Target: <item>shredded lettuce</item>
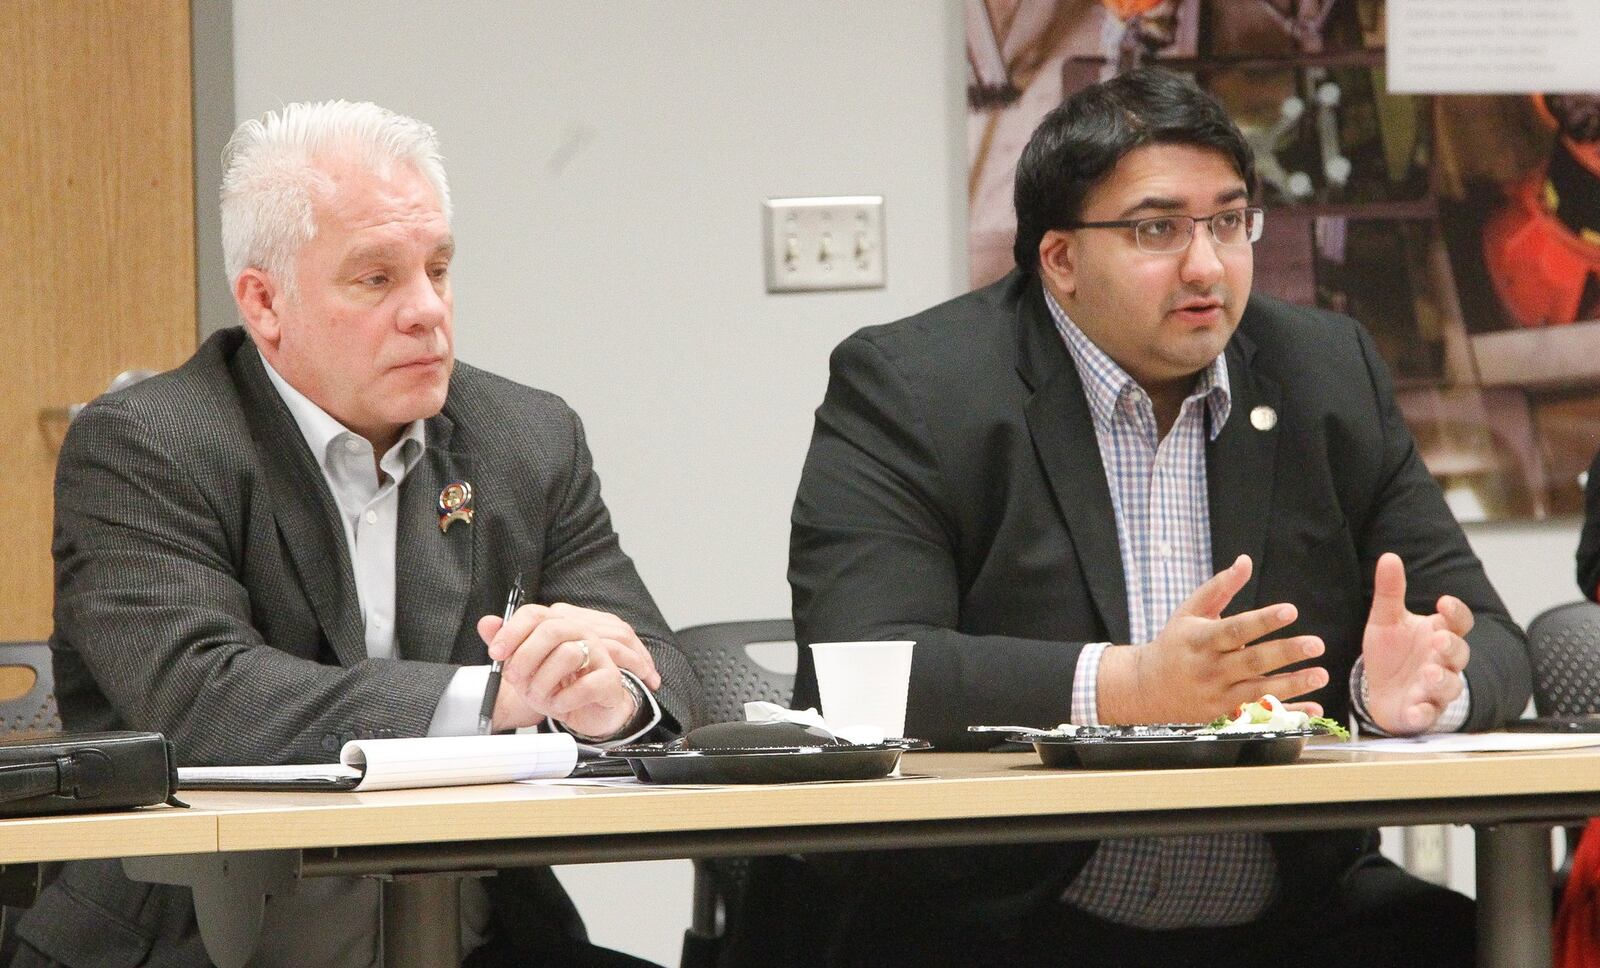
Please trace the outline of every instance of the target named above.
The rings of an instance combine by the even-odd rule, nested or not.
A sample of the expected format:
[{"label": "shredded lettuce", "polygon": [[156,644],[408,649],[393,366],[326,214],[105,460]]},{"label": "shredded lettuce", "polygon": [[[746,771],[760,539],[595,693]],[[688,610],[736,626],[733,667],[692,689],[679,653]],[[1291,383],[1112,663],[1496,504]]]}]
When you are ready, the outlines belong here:
[{"label": "shredded lettuce", "polygon": [[1309,728],[1347,740],[1350,735],[1343,725],[1328,717],[1311,717],[1301,712],[1289,710],[1277,697],[1266,695],[1258,701],[1242,703],[1232,716],[1220,716],[1207,725],[1207,729],[1220,732],[1243,732],[1267,729],[1300,729]]},{"label": "shredded lettuce", "polygon": [[1350,740],[1350,733],[1344,726],[1334,719],[1327,717],[1314,717],[1309,720],[1309,725],[1314,728],[1319,728],[1325,732],[1344,740]]}]

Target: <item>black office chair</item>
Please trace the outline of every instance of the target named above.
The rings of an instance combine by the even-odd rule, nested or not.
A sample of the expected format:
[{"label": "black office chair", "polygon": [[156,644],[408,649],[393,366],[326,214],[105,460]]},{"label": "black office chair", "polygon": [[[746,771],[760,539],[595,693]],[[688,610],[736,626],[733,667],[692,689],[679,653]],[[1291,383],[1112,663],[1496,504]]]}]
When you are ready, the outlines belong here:
[{"label": "black office chair", "polygon": [[[744,701],[763,700],[786,705],[792,700],[795,676],[763,667],[752,656],[748,647],[757,643],[794,643],[794,626],[790,620],[761,620],[705,624],[678,630],[675,639],[703,684],[708,722],[742,721]],[[749,871],[749,860],[735,858],[694,860],[694,890],[691,926],[685,933],[679,968],[715,968],[728,924],[735,920]]]},{"label": "black office chair", "polygon": [[[44,642],[0,642],[0,737],[26,737],[61,732],[63,728],[53,691],[53,679],[50,649]],[[42,866],[34,864],[0,865],[0,964],[9,963],[14,943],[6,934],[6,924],[14,916],[10,907],[22,908],[31,905],[41,886]]]},{"label": "black office chair", "polygon": [[[1533,697],[1537,714],[1543,717],[1577,718],[1600,714],[1600,604],[1587,601],[1577,601],[1553,607],[1536,616],[1528,625],[1529,647],[1533,670]],[[1556,876],[1557,890],[1564,883],[1583,826],[1565,827],[1567,846],[1565,858]]]},{"label": "black office chair", "polygon": [[1600,713],[1600,605],[1586,600],[1552,607],[1539,615],[1527,626],[1534,677],[1534,701],[1538,715],[1571,718]]},{"label": "black office chair", "polygon": [[47,642],[0,642],[0,736],[28,736],[60,732],[63,728],[53,691],[53,680],[50,651]]}]

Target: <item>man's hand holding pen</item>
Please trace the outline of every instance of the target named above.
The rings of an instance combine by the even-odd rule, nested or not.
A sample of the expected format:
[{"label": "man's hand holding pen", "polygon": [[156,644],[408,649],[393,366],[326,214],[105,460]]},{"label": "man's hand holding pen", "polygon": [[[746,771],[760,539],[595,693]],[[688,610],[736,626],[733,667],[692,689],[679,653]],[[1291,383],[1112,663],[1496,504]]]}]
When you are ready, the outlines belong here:
[{"label": "man's hand holding pen", "polygon": [[494,707],[493,728],[497,730],[531,726],[551,717],[582,736],[612,737],[632,720],[637,710],[635,698],[624,682],[620,670],[630,671],[652,692],[660,687],[660,676],[648,651],[629,624],[614,615],[563,603],[552,605],[527,604],[517,609],[508,622],[493,614],[479,619],[478,632],[488,645],[490,658],[503,662],[502,676]]}]

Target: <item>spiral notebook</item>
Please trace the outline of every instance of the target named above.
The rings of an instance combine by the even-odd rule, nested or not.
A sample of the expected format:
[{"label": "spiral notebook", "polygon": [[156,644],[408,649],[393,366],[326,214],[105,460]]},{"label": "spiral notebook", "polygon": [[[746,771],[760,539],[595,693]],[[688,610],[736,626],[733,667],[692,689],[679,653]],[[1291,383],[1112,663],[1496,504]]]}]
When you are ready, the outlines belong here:
[{"label": "spiral notebook", "polygon": [[343,745],[338,763],[291,765],[178,767],[178,788],[184,790],[348,790],[364,791],[480,784],[569,776],[577,765],[578,747],[571,736],[563,733],[533,733],[510,735],[353,740]]}]

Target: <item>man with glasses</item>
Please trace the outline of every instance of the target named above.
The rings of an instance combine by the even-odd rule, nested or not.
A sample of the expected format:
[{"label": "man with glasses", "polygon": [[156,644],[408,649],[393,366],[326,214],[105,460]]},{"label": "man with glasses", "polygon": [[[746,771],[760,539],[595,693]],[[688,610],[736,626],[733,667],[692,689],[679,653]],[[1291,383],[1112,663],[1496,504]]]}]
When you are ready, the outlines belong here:
[{"label": "man with glasses", "polygon": [[[862,330],[837,348],[793,513],[790,575],[799,640],[915,639],[906,731],[944,750],[987,748],[994,736],[965,732],[969,724],[1204,723],[1264,694],[1390,735],[1491,727],[1520,715],[1531,686],[1525,646],[1417,453],[1372,340],[1353,320],[1251,294],[1253,250],[1266,220],[1249,202],[1255,179],[1250,149],[1220,105],[1185,79],[1143,69],[1081,91],[1042,121],[1017,165],[1018,269],[998,283],[897,323]],[[946,851],[915,851],[856,857],[807,909],[822,940],[795,963],[904,964],[1234,965],[1291,952],[1296,963],[1319,966],[1471,965],[1474,914],[1467,898],[1412,878],[1375,854],[1375,835],[1347,832],[1236,834]],[[795,704],[816,702],[814,673],[803,649]]]}]

